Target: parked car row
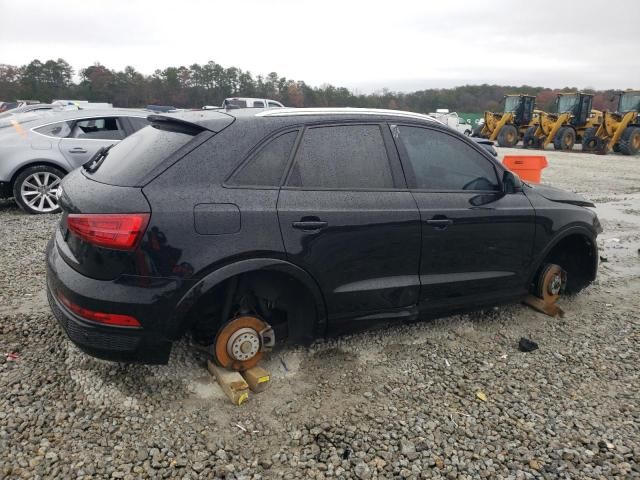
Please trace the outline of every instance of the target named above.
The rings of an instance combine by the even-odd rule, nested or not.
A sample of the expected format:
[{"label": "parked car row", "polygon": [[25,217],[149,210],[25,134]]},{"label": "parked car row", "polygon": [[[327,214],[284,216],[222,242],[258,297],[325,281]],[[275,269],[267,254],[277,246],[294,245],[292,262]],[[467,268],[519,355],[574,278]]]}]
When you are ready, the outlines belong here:
[{"label": "parked car row", "polygon": [[51,213],[59,211],[57,194],[61,179],[69,172],[85,163],[101,149],[109,147],[149,124],[146,118],[149,113],[142,110],[120,109],[88,110],[33,112],[24,113],[0,120],[0,197],[14,197],[18,205],[27,213]]},{"label": "parked car row", "polygon": [[[49,104],[21,102],[18,106],[0,114],[0,198],[14,197],[17,204],[27,213],[54,213],[59,211],[57,193],[60,180],[68,173],[87,161],[101,149],[109,147],[149,124],[146,118],[150,113],[163,113],[184,111],[170,106],[150,105],[145,109],[113,109],[111,104],[72,100],[56,100]],[[227,98],[219,109],[248,108],[283,108],[282,104],[274,100],[239,97]]]},{"label": "parked car row", "polygon": [[17,108],[33,104],[37,104],[41,103],[37,100],[17,100],[15,101],[0,101],[0,113],[1,113]]}]

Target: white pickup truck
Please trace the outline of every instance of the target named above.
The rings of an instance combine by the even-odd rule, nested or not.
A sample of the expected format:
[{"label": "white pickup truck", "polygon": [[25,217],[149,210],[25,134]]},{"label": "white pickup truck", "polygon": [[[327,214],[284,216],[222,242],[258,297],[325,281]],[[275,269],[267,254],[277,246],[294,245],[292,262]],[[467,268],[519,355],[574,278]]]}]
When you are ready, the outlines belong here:
[{"label": "white pickup truck", "polygon": [[201,108],[205,110],[232,108],[284,108],[283,104],[277,101],[270,99],[242,97],[225,98],[221,107],[205,105]]},{"label": "white pickup truck", "polygon": [[465,135],[470,136],[473,130],[471,123],[461,117],[455,112],[451,112],[447,109],[439,109],[434,113],[429,113],[429,115],[435,118],[446,125],[456,130]]}]

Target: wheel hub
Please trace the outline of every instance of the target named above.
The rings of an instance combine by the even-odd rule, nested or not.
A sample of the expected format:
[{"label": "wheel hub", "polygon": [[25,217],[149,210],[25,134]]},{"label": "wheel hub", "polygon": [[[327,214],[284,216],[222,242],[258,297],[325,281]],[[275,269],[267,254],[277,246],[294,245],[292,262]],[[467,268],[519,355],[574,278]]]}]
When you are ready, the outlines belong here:
[{"label": "wheel hub", "polygon": [[562,285],[562,279],[560,275],[558,274],[554,274],[549,283],[548,290],[551,295],[558,295],[560,292]]},{"label": "wheel hub", "polygon": [[241,328],[232,334],[227,343],[227,353],[233,360],[244,361],[250,360],[252,358],[260,352],[260,338],[258,332],[257,332],[251,328]]}]

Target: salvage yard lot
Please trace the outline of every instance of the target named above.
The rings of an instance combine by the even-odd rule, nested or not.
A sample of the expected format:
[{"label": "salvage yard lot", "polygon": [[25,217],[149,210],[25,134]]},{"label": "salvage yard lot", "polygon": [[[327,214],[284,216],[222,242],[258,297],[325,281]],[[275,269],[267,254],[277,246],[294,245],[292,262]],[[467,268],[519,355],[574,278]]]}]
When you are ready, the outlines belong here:
[{"label": "salvage yard lot", "polygon": [[[311,348],[288,348],[274,352],[266,363],[274,378],[270,389],[237,408],[230,404],[203,367],[205,361],[184,342],[175,346],[169,366],[118,365],[89,358],[69,343],[51,315],[46,302],[44,250],[58,216],[26,216],[10,201],[0,202],[0,452],[0,478],[214,478],[628,478],[640,476],[640,249],[640,159],[615,155],[603,156],[547,151],[549,166],[543,173],[545,183],[580,193],[595,202],[605,232],[599,238],[601,262],[598,281],[578,296],[560,301],[567,313],[564,319],[552,319],[519,304],[435,321],[394,327],[314,344]],[[523,336],[536,340],[541,348],[533,353],[519,353],[516,343]],[[499,154],[523,152],[502,149]]]}]

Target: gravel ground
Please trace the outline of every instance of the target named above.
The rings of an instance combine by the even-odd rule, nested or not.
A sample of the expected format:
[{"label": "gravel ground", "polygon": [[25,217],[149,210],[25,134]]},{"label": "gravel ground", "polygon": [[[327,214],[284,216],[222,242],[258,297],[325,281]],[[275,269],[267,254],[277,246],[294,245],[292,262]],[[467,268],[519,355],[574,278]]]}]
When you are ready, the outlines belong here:
[{"label": "gravel ground", "polygon": [[[600,240],[602,262],[597,282],[578,296],[561,300],[567,317],[555,320],[518,305],[344,337],[307,348],[289,348],[273,353],[267,363],[274,377],[271,388],[238,408],[231,405],[203,368],[203,359],[183,344],[176,345],[169,366],[120,365],[99,361],[82,354],[67,341],[48,310],[44,293],[44,247],[57,221],[56,216],[25,216],[10,202],[0,202],[0,478],[382,478],[571,478],[640,478],[640,380],[638,375],[640,330],[640,166],[639,158],[549,153],[550,166],[544,173],[545,182],[584,194],[596,202],[605,231]],[[540,349],[532,353],[519,353],[516,344],[522,335],[537,341]],[[15,361],[6,356],[10,352],[19,352]]]}]

